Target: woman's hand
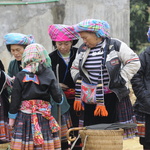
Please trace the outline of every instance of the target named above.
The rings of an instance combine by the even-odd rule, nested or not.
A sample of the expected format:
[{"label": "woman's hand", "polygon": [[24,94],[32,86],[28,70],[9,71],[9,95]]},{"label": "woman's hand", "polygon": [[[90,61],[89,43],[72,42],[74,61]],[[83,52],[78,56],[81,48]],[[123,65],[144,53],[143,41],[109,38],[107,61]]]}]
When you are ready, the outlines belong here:
[{"label": "woman's hand", "polygon": [[65,90],[69,88],[68,86],[62,83],[59,83],[59,84],[63,91],[64,90]]},{"label": "woman's hand", "polygon": [[15,122],[15,119],[13,119],[9,118],[9,125],[12,130]]}]

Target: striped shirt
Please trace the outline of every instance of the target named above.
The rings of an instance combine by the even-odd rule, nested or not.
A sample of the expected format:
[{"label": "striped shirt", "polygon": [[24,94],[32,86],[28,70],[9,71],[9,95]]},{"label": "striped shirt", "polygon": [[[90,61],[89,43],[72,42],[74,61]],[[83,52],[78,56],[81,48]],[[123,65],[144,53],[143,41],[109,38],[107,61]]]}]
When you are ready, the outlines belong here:
[{"label": "striped shirt", "polygon": [[[93,85],[97,85],[96,90],[95,96],[94,98],[96,99],[96,103],[102,103],[100,104],[104,105],[104,94],[111,93],[111,92],[108,87],[109,80],[109,76],[107,71],[106,66],[103,66],[104,54],[104,50],[103,48],[105,44],[105,40],[103,43],[99,43],[95,48],[91,48],[91,49],[87,58],[83,66],[87,71],[89,75],[90,80]],[[76,91],[75,98],[78,100],[80,100],[81,96],[82,81],[81,82],[77,80],[76,84],[75,93]],[[88,88],[87,92],[91,92],[86,95],[90,94],[93,95],[90,90],[90,85],[86,84],[83,86],[85,86],[87,90]],[[87,99],[87,96],[86,97]]]},{"label": "striped shirt", "polygon": [[90,52],[88,56],[84,65],[84,68],[88,71],[89,77],[91,81],[92,84],[95,84],[102,83],[103,87],[103,88],[108,90],[109,76],[107,71],[106,66],[103,66],[104,54],[104,50],[102,46],[103,43],[99,43],[95,48],[91,48]]}]

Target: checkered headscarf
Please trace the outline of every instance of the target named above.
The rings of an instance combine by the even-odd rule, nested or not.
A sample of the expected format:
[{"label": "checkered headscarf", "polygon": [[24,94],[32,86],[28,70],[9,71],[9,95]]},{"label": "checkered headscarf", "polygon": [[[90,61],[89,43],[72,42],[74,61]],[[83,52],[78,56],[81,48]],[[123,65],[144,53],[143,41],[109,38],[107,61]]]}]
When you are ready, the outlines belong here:
[{"label": "checkered headscarf", "polygon": [[5,44],[8,45],[15,44],[24,45],[28,45],[34,43],[35,43],[35,41],[33,35],[27,35],[19,33],[9,33],[4,36]]},{"label": "checkered headscarf", "polygon": [[88,19],[86,20],[80,22],[80,23],[73,25],[74,30],[77,32],[88,31],[95,32],[98,38],[99,37],[109,37],[109,31],[110,27],[108,23],[107,22],[103,20],[92,19]]},{"label": "checkered headscarf", "polygon": [[54,25],[50,25],[48,29],[48,31],[49,35],[53,42],[54,41],[67,41],[78,40],[79,38],[79,34],[76,32],[74,30],[72,26],[65,25],[59,24],[52,24]]},{"label": "checkered headscarf", "polygon": [[45,68],[46,66],[46,68],[51,66],[51,60],[49,56],[48,57],[48,52],[46,50],[42,45],[35,43],[33,44],[31,44],[26,47],[23,54],[22,59],[22,68],[26,69],[31,72],[36,73],[34,72],[38,72],[39,66],[41,63]]}]

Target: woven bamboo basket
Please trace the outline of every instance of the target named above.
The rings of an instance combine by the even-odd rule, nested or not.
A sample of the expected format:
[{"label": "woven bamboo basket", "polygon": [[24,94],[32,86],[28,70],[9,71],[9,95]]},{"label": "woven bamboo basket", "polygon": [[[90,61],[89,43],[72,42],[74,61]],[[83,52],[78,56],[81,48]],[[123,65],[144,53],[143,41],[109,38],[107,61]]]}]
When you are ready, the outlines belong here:
[{"label": "woven bamboo basket", "polygon": [[3,143],[5,144],[0,144],[0,150],[5,150],[9,147],[9,143]]},{"label": "woven bamboo basket", "polygon": [[122,150],[123,148],[123,129],[117,130],[93,130],[87,129],[89,130],[80,130],[79,133],[81,136],[81,140],[83,144],[83,149],[88,150]]},{"label": "woven bamboo basket", "polygon": [[[124,130],[123,129],[115,130],[97,130],[89,129],[85,130],[79,129],[79,133],[81,137],[81,140],[83,145],[82,150],[122,150],[123,148],[123,134]],[[71,139],[68,138],[68,140],[72,141],[76,139],[75,138]],[[73,131],[72,128],[71,131]]]}]

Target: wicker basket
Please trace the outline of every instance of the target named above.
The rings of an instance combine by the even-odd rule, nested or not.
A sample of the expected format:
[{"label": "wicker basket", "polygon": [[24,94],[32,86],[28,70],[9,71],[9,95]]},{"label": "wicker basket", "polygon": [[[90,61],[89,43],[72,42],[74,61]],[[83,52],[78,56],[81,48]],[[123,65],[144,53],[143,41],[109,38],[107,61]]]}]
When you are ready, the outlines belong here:
[{"label": "wicker basket", "polygon": [[89,129],[87,130],[79,130],[80,136],[81,134],[81,138],[83,145],[83,146],[82,150],[122,150],[123,148],[123,129],[115,130],[93,130]]},{"label": "wicker basket", "polygon": [[5,144],[0,144],[0,150],[5,150],[9,147],[9,143],[3,143]]},{"label": "wicker basket", "polygon": [[[82,150],[122,150],[123,148],[123,135],[124,131],[123,129],[115,130],[99,130],[87,129],[83,127],[75,128],[69,129],[67,133],[67,137],[69,141],[76,141],[80,136],[83,145]],[[79,134],[78,138],[74,137],[75,138],[71,138],[69,135],[71,131],[76,131],[74,130],[79,130]]]}]

